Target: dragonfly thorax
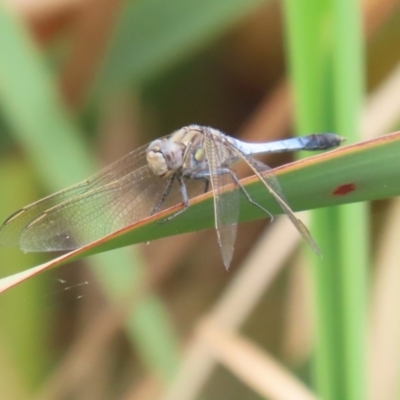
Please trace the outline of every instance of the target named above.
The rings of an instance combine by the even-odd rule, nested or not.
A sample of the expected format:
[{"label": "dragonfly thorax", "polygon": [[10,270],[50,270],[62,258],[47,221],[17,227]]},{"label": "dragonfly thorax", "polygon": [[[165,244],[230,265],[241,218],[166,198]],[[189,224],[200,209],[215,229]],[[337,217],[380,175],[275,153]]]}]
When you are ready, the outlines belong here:
[{"label": "dragonfly thorax", "polygon": [[150,168],[156,175],[160,176],[164,176],[174,172],[180,168],[181,168],[183,161],[183,150],[181,146],[177,143],[167,139],[158,139],[152,142],[151,142],[147,150],[147,154],[146,155],[148,164]]}]

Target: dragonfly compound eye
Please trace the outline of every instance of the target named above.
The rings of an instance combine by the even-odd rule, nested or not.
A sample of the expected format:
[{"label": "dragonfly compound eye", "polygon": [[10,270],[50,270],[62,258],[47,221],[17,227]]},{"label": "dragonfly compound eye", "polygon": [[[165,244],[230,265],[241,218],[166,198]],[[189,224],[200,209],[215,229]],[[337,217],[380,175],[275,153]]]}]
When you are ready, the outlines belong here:
[{"label": "dragonfly compound eye", "polygon": [[150,168],[154,173],[155,175],[160,176],[165,175],[168,171],[168,167],[165,160],[164,156],[161,151],[160,144],[161,146],[161,140],[156,140],[150,143],[147,149],[146,156],[147,161]]},{"label": "dragonfly compound eye", "polygon": [[150,168],[157,176],[162,176],[172,171],[172,172],[177,170],[182,166],[183,160],[182,149],[180,145],[172,141],[167,139],[161,140],[156,140],[151,143],[148,148],[146,157]]}]

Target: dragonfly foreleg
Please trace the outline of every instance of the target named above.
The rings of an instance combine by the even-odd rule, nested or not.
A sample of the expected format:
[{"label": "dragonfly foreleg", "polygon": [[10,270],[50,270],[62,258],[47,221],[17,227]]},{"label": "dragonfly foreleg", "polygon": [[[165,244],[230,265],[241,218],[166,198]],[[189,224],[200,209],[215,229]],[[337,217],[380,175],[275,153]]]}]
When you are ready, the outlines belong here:
[{"label": "dragonfly foreleg", "polygon": [[170,194],[174,183],[176,178],[176,177],[175,173],[170,179],[166,187],[160,200],[154,207],[151,212],[151,215],[153,215],[158,212],[161,207]]},{"label": "dragonfly foreleg", "polygon": [[172,219],[186,211],[189,206],[189,200],[185,184],[183,180],[183,176],[182,175],[178,175],[177,177],[180,187],[183,201],[184,205],[183,209],[180,210],[171,215],[165,219],[161,221],[158,222],[160,223],[164,223],[171,220]]}]

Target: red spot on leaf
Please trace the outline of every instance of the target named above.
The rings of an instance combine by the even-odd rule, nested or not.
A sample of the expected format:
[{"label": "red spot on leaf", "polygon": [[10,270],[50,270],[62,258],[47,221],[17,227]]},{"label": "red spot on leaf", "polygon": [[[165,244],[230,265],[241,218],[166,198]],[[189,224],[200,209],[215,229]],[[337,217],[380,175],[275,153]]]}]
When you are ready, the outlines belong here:
[{"label": "red spot on leaf", "polygon": [[346,183],[348,184],[341,185],[336,188],[333,192],[333,195],[338,196],[346,195],[351,192],[355,190],[356,186],[354,183]]}]

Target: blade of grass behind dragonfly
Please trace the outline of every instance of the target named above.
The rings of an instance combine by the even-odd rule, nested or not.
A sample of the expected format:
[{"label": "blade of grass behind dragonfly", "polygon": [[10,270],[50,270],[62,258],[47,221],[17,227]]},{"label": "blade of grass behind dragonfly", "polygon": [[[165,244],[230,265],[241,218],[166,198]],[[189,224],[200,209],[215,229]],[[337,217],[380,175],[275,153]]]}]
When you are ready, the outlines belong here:
[{"label": "blade of grass behind dragonfly", "polygon": [[[88,176],[93,172],[95,164],[82,139],[79,130],[68,117],[57,92],[56,85],[45,66],[44,61],[31,42],[26,28],[1,6],[0,11],[0,60],[1,103],[5,120],[12,128],[11,132],[16,140],[24,149],[34,167],[47,187],[54,191]],[[157,375],[165,379],[171,376],[178,362],[177,338],[168,320],[168,314],[158,297],[150,295],[135,308],[136,312],[127,318],[125,326],[127,335],[135,347],[140,353],[146,365]],[[145,263],[130,249],[121,249],[100,255],[90,261],[94,273],[103,284],[103,288],[110,298],[118,301],[128,290],[134,290],[136,285],[140,285]]]},{"label": "blade of grass behind dragonfly", "polygon": [[[313,232],[324,256],[321,260],[314,259],[314,272],[316,323],[315,376],[316,384],[321,397],[328,400],[345,399],[365,399],[365,327],[367,244],[366,206],[359,204],[314,211]],[[363,89],[363,69],[359,2],[352,0],[323,1],[317,0],[308,0],[301,2],[294,0],[286,0],[285,5],[288,46],[288,60],[290,64],[295,99],[298,134],[321,131],[331,131],[354,140],[358,127]]]},{"label": "blade of grass behind dragonfly", "polygon": [[209,41],[223,33],[226,29],[265,1],[261,0],[193,0],[189,2],[185,0],[139,0],[125,3],[124,8],[103,66],[99,74],[94,90],[94,94],[104,98],[112,92],[132,84],[139,87],[172,66],[179,60],[186,58],[202,47]]}]

